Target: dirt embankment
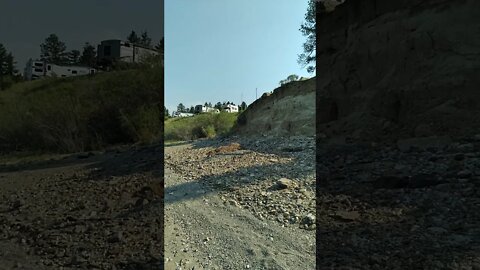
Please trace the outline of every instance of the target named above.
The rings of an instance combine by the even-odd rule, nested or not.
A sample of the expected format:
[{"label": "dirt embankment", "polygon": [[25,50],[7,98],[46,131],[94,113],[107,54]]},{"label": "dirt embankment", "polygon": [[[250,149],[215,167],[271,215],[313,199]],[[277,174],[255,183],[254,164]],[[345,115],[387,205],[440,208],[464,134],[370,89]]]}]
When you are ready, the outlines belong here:
[{"label": "dirt embankment", "polygon": [[343,4],[336,6],[334,12],[319,12],[317,22],[318,29],[317,50],[318,57],[317,68],[317,97],[320,101],[317,105],[317,125],[322,133],[330,137],[342,135],[358,140],[377,140],[438,135],[463,136],[478,133],[480,125],[480,92],[478,91],[480,66],[480,2],[475,0],[463,1],[428,0],[383,1],[369,0],[365,1],[347,1]]},{"label": "dirt embankment", "polygon": [[238,131],[242,134],[264,134],[287,135],[300,135],[313,136],[315,133],[314,121],[315,117],[315,79],[312,78],[307,80],[292,82],[277,88],[272,93],[266,93],[248,107],[246,111],[239,116],[239,122]]}]

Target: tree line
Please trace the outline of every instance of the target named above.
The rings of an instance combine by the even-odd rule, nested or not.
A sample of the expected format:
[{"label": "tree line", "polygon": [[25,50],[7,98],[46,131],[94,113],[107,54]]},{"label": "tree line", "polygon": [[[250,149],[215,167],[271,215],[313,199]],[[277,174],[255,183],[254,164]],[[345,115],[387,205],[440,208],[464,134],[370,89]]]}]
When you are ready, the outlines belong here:
[{"label": "tree line", "polygon": [[[88,42],[85,43],[82,53],[81,51],[75,49],[68,51],[64,42],[60,40],[56,34],[52,34],[40,45],[41,51],[40,59],[53,64],[64,65],[82,65],[90,67],[97,67],[97,53],[95,47]],[[134,30],[127,36],[127,40],[132,43],[157,50],[161,53],[163,53],[164,43],[163,37],[155,46],[152,46],[152,40],[146,31],[143,32],[139,38]]]},{"label": "tree line", "polygon": [[0,43],[0,90],[8,88],[12,84],[16,82],[21,81],[22,77],[18,73],[18,71],[15,66],[16,62],[12,53],[13,52],[8,52],[4,45]]},{"label": "tree line", "polygon": [[[213,108],[217,109],[222,112],[223,111],[225,111],[224,108],[227,105],[231,105],[229,104],[236,105],[232,102],[228,101],[226,102],[218,102],[214,105],[210,102],[206,102],[205,101],[204,106]],[[182,103],[180,103],[177,107],[177,112],[186,113],[195,113],[195,107],[193,106],[188,107],[186,106]],[[237,105],[239,109],[239,111],[243,111],[247,108],[247,104],[244,102],[242,102],[241,105]],[[164,112],[165,118],[168,118],[170,114],[168,109],[164,106]]]}]

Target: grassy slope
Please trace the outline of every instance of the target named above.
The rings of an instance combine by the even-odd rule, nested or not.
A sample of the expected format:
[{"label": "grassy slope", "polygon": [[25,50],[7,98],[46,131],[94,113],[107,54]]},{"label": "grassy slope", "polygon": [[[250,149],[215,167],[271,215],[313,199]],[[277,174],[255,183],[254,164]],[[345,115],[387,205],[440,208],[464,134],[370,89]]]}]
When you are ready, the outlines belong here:
[{"label": "grassy slope", "polygon": [[234,126],[239,113],[220,113],[218,114],[201,114],[193,117],[175,118],[171,118],[165,121],[165,141],[182,141],[200,138],[208,138],[225,135],[229,134]]},{"label": "grassy slope", "polygon": [[99,149],[108,145],[125,143],[148,142],[159,140],[163,126],[161,113],[163,108],[163,67],[158,66],[152,67],[103,73],[98,74],[92,77],[87,76],[41,80],[19,83],[4,91],[0,92],[0,152],[5,152],[17,150],[30,151],[72,152]]}]

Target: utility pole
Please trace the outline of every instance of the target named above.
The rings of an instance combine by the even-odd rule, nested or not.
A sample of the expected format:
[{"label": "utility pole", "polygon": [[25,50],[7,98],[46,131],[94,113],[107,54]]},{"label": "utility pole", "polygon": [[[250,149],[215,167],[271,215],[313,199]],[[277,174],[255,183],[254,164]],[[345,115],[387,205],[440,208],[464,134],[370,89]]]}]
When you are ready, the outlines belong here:
[{"label": "utility pole", "polygon": [[257,87],[256,90],[256,100],[258,98],[257,93]]}]

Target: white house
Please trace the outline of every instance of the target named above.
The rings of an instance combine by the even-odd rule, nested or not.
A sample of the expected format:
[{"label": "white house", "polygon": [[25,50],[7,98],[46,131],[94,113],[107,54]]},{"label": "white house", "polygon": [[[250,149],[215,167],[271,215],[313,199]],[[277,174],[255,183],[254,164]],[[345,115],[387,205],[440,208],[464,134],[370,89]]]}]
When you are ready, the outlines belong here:
[{"label": "white house", "polygon": [[31,58],[27,63],[26,67],[24,71],[24,76],[26,80],[34,80],[43,77],[67,77],[94,74],[97,72],[96,69],[87,67],[79,66],[67,66],[52,64],[45,61],[38,60],[34,61]]},{"label": "white house", "polygon": [[223,108],[226,112],[233,113],[238,112],[239,110],[237,105],[231,104],[227,104],[223,106]]},{"label": "white house", "polygon": [[218,109],[211,107],[203,105],[196,105],[195,108],[195,113],[206,113],[210,112],[215,113],[219,113],[220,111]]},{"label": "white house", "polygon": [[151,55],[157,55],[160,53],[158,51],[153,49],[134,44],[127,41],[117,40],[104,40],[98,45],[97,50],[97,58],[100,63],[105,62],[112,62],[113,60],[117,60],[125,62],[133,63],[142,61],[142,59]]}]

